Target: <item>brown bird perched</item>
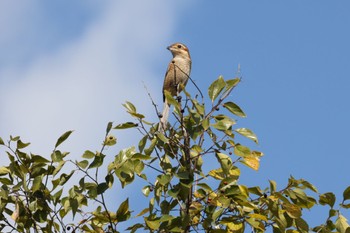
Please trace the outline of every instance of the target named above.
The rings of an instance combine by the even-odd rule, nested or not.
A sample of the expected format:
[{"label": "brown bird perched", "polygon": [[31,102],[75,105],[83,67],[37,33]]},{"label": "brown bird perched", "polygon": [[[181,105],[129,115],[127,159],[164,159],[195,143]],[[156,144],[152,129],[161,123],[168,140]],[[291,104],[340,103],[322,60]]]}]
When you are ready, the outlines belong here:
[{"label": "brown bird perched", "polygon": [[170,62],[167,69],[164,80],[163,89],[163,104],[164,102],[163,110],[158,130],[164,132],[167,126],[167,122],[169,115],[170,106],[167,102],[165,97],[164,90],[170,92],[172,96],[179,96],[179,94],[182,90],[180,83],[184,86],[187,84],[190,75],[191,69],[191,59],[190,54],[188,48],[184,44],[180,43],[174,43],[166,48],[172,52],[173,58]]}]

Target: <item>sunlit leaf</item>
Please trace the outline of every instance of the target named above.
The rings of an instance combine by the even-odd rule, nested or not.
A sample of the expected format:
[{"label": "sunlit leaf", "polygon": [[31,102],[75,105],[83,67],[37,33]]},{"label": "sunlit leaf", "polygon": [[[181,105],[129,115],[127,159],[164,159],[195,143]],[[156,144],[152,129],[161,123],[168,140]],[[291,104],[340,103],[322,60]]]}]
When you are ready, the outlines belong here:
[{"label": "sunlit leaf", "polygon": [[136,107],[130,102],[126,101],[126,103],[125,104],[121,104],[129,111],[127,112],[135,113],[136,111]]},{"label": "sunlit leaf", "polygon": [[319,197],[319,203],[322,205],[326,205],[326,204],[330,206],[332,209],[334,205],[336,200],[335,194],[330,192],[326,192],[328,193],[321,194]]},{"label": "sunlit leaf", "polygon": [[208,94],[212,102],[214,102],[214,101],[218,96],[226,85],[226,83],[221,75],[219,78],[213,82],[210,86],[208,90]]},{"label": "sunlit leaf", "polygon": [[148,227],[153,230],[155,230],[159,229],[160,223],[159,219],[157,220],[149,220],[145,219],[145,222]]},{"label": "sunlit leaf", "polygon": [[225,178],[225,174],[222,169],[223,168],[219,168],[219,169],[212,170],[207,174],[214,178],[218,180],[221,180]]},{"label": "sunlit leaf", "polygon": [[148,138],[148,135],[145,135],[139,142],[138,147],[141,154],[144,149]]},{"label": "sunlit leaf", "polygon": [[0,177],[1,175],[5,175],[11,172],[10,171],[7,167],[2,166],[1,168],[0,166]]},{"label": "sunlit leaf", "polygon": [[40,189],[41,183],[42,181],[42,177],[40,176],[38,176],[34,178],[32,187],[32,191],[34,192]]},{"label": "sunlit leaf", "polygon": [[66,132],[62,135],[60,136],[55,145],[55,149],[56,148],[70,136],[73,131],[68,131]]},{"label": "sunlit leaf", "polygon": [[242,117],[246,117],[246,115],[243,111],[239,106],[232,102],[227,102],[223,104],[223,108],[224,107],[232,113],[237,116]]},{"label": "sunlit leaf", "polygon": [[122,129],[133,128],[138,126],[138,124],[133,122],[124,122],[126,123],[118,124],[118,125],[113,128],[115,129]]},{"label": "sunlit leaf", "polygon": [[171,176],[167,174],[163,174],[165,175],[159,175],[157,178],[158,182],[163,186],[164,186],[170,182],[171,180]]},{"label": "sunlit leaf", "polygon": [[251,168],[252,168],[252,169],[257,171],[259,169],[260,163],[260,159],[258,157],[252,156],[247,156],[242,159],[244,160],[240,160],[240,162]]},{"label": "sunlit leaf", "polygon": [[166,99],[168,104],[171,105],[178,106],[179,104],[178,102],[172,95],[169,91],[165,90],[164,93],[164,95]]},{"label": "sunlit leaf", "polygon": [[300,207],[294,204],[284,203],[283,206],[287,213],[290,217],[295,219],[300,218],[302,214],[301,211]]},{"label": "sunlit leaf", "polygon": [[242,157],[251,156],[251,151],[248,147],[238,144],[237,143],[234,147],[234,153],[238,156]]},{"label": "sunlit leaf", "polygon": [[227,86],[226,87],[226,91],[228,91],[238,85],[238,83],[242,80],[239,78],[233,78],[235,79],[230,79],[226,81]]},{"label": "sunlit leaf", "polygon": [[249,217],[262,220],[264,221],[268,221],[267,217],[264,215],[252,213],[248,215],[250,216]]},{"label": "sunlit leaf", "polygon": [[17,143],[17,148],[20,149],[24,148],[30,145],[30,143],[25,143],[20,140],[18,140]]},{"label": "sunlit leaf", "polygon": [[276,190],[276,186],[277,188],[276,182],[272,180],[269,180],[270,186],[270,193],[273,194]]},{"label": "sunlit leaf", "polygon": [[123,202],[121,203],[117,211],[117,216],[116,216],[118,221],[120,222],[125,221],[130,218],[131,212],[130,214],[129,205],[128,198]]},{"label": "sunlit leaf", "polygon": [[156,135],[159,139],[165,143],[168,143],[169,141],[169,139],[165,137],[165,135],[164,134],[159,132],[159,133],[156,134]]},{"label": "sunlit leaf", "polygon": [[144,208],[146,209],[143,209],[140,213],[135,216],[136,217],[142,216],[143,215],[149,212],[149,208]]},{"label": "sunlit leaf", "polygon": [[88,150],[86,150],[82,156],[83,158],[90,159],[95,157],[96,155],[96,154]]},{"label": "sunlit leaf", "polygon": [[257,137],[250,129],[244,128],[238,128],[240,129],[236,129],[235,131],[240,134],[252,140],[256,143],[258,143],[258,141]]},{"label": "sunlit leaf", "polygon": [[340,213],[335,223],[335,226],[338,231],[339,232],[343,233],[343,232],[345,233],[347,229],[349,226],[349,225],[346,218],[342,215]]},{"label": "sunlit leaf", "polygon": [[147,198],[148,196],[149,195],[151,191],[151,187],[150,186],[146,186],[142,189],[142,192]]},{"label": "sunlit leaf", "polygon": [[206,130],[209,128],[210,124],[209,120],[210,119],[206,118],[204,120],[203,118],[202,125],[203,129]]},{"label": "sunlit leaf", "polygon": [[223,171],[223,172],[227,174],[232,165],[232,161],[230,157],[228,155],[221,153],[215,153],[217,159],[220,164]]},{"label": "sunlit leaf", "polygon": [[87,160],[83,160],[77,163],[77,164],[80,168],[84,169],[88,166],[89,162]]}]

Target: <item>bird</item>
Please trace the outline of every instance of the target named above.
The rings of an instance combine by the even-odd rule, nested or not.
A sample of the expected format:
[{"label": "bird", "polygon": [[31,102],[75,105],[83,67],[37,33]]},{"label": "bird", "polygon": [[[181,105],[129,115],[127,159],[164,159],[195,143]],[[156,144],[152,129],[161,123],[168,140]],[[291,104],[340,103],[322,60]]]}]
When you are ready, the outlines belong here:
[{"label": "bird", "polygon": [[163,134],[167,127],[167,123],[169,115],[170,106],[167,102],[165,95],[165,91],[167,91],[173,96],[179,96],[180,92],[182,91],[182,87],[186,86],[187,82],[190,77],[191,68],[192,64],[191,58],[188,47],[182,43],[174,43],[166,48],[172,53],[173,58],[169,63],[165,76],[163,86],[163,110],[160,116],[160,121],[158,130]]}]

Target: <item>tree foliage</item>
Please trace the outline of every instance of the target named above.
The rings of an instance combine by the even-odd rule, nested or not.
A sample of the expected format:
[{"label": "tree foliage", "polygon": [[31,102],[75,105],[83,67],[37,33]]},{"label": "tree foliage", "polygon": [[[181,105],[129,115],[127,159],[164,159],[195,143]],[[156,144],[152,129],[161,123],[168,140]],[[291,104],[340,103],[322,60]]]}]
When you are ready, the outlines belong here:
[{"label": "tree foliage", "polygon": [[[252,130],[237,125],[236,117],[247,117],[243,110],[230,99],[230,94],[240,82],[240,78],[225,80],[221,76],[209,86],[207,95],[211,103],[207,104],[184,90],[185,99],[174,98],[170,95],[165,96],[174,109],[173,114],[174,121],[163,134],[158,131],[158,123],[152,123],[128,101],[123,105],[133,120],[118,124],[108,123],[105,137],[101,149],[96,152],[86,150],[79,160],[72,160],[69,153],[60,150],[61,145],[71,136],[72,131],[67,131],[57,141],[50,157],[27,153],[29,144],[22,141],[21,137],[11,137],[6,142],[0,138],[0,146],[4,147],[9,161],[9,165],[0,167],[0,230],[10,232],[189,232],[242,232],[246,231],[261,232],[270,231],[277,232],[350,232],[350,228],[341,210],[350,208],[350,186],[344,191],[342,200],[338,205],[333,192],[319,193],[316,187],[306,180],[290,177],[286,186],[279,189],[275,181],[270,180],[267,187],[249,186],[239,183],[242,165],[258,171],[263,153],[240,143],[238,135],[245,137],[258,144],[258,139]],[[114,146],[118,141],[110,132],[137,129],[140,134],[140,141],[135,146],[121,150],[108,165],[104,162],[107,152],[106,148]],[[122,202],[116,210],[109,209],[106,195],[118,181],[123,189],[136,180],[140,180],[145,184],[139,191]],[[317,205],[328,206],[330,215],[325,216],[325,223],[318,226],[310,226],[303,216],[303,210],[312,208]],[[132,211],[128,200],[138,200],[139,205],[144,204],[137,213]],[[120,229],[120,222],[130,222],[126,228]],[[88,210],[92,205],[94,210]]]}]

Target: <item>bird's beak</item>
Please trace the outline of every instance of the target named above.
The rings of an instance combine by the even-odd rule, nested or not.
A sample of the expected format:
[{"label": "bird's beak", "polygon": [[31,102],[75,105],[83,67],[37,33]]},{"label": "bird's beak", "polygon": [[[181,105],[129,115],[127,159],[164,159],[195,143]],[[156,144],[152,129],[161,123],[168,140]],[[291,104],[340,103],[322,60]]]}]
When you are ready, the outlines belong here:
[{"label": "bird's beak", "polygon": [[170,50],[171,50],[171,46],[168,46],[167,49]]}]

